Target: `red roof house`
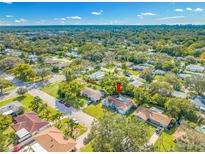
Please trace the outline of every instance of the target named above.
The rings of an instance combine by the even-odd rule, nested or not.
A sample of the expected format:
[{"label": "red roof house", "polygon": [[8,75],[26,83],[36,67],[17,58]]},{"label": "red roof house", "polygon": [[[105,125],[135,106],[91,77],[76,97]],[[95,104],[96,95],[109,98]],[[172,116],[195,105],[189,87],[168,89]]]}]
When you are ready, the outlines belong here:
[{"label": "red roof house", "polygon": [[28,112],[30,113],[26,113],[22,115],[16,117],[15,119],[16,123],[13,125],[13,129],[14,127],[15,131],[18,131],[24,128],[30,133],[33,133],[40,130],[40,129],[49,125],[50,124],[46,121],[39,118],[35,112]]}]

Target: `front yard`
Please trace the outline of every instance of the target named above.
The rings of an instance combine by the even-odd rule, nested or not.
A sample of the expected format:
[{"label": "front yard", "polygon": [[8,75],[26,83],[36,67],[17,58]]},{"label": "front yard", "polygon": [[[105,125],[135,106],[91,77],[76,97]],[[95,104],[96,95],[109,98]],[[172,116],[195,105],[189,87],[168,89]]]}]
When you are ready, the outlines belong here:
[{"label": "front yard", "polygon": [[[53,125],[56,127],[61,130],[62,133],[67,136],[66,131],[67,129],[68,131],[69,125],[69,120],[71,119],[65,118],[61,120],[55,124]],[[76,126],[74,130],[74,132],[73,135],[74,133],[74,138],[77,138],[87,131],[87,128],[79,124],[77,125]]]},{"label": "front yard", "polygon": [[106,112],[107,112],[109,111],[103,108],[102,107],[102,103],[94,103],[89,105],[84,109],[83,108],[83,112],[87,113],[87,114],[96,118],[97,119],[102,118]]},{"label": "front yard", "polygon": [[54,83],[41,88],[40,89],[50,95],[56,98],[58,98],[58,94],[57,94],[59,86],[59,82],[55,83]]}]

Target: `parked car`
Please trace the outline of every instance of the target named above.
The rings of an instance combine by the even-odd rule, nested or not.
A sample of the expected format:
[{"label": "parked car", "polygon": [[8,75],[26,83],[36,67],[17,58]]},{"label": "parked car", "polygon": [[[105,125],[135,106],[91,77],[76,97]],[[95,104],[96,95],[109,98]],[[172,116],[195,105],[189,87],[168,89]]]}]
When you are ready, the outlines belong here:
[{"label": "parked car", "polygon": [[87,104],[89,105],[93,103],[94,101],[93,100],[89,100]]},{"label": "parked car", "polygon": [[131,73],[127,72],[123,72],[123,76],[124,75],[128,77],[131,77],[133,75]]}]

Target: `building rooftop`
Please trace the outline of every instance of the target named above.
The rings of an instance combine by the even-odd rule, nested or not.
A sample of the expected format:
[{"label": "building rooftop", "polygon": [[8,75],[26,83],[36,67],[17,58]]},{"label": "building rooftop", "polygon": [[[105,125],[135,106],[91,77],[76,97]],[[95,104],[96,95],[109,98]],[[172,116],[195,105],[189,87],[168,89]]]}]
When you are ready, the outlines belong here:
[{"label": "building rooftop", "polygon": [[158,112],[153,111],[147,108],[141,107],[142,106],[138,107],[138,108],[135,113],[136,116],[146,121],[148,120],[152,120],[160,123],[161,124],[165,125],[169,125],[169,123],[170,123],[172,119],[168,117],[168,116]]},{"label": "building rooftop", "polygon": [[101,91],[97,90],[87,87],[83,89],[82,94],[87,96],[88,97],[92,99],[99,100],[103,97],[103,93]]},{"label": "building rooftop", "polygon": [[15,101],[13,102],[8,104],[2,107],[0,107],[0,114],[5,115],[9,115],[13,113],[18,112],[20,110],[21,104],[19,101]]},{"label": "building rooftop", "polygon": [[16,117],[15,119],[16,123],[13,126],[13,128],[17,131],[22,130],[20,129],[24,128],[30,133],[32,133],[49,124],[48,122],[39,118],[35,112],[30,112],[26,113],[23,113],[25,114]]},{"label": "building rooftop", "polygon": [[173,91],[172,94],[173,97],[186,98],[187,96],[187,94],[183,92],[177,91]]},{"label": "building rooftop", "polygon": [[133,101],[133,100],[123,96],[118,97],[112,96],[108,96],[105,100],[106,104],[111,104],[118,108],[119,109],[123,111],[127,110],[128,108],[134,104]]},{"label": "building rooftop", "polygon": [[72,139],[70,139],[64,136],[60,131],[60,130],[55,127],[50,127],[37,134],[34,138],[35,142],[39,144],[37,148],[40,147],[40,150],[42,150],[42,148],[49,152],[67,152],[73,150],[75,148],[76,142]]}]

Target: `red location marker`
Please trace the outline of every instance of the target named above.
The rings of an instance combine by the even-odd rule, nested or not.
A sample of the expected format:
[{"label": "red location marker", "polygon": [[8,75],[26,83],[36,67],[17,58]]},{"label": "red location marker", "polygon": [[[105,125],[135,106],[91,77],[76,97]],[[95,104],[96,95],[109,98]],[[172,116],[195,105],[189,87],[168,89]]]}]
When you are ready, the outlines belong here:
[{"label": "red location marker", "polygon": [[120,93],[121,91],[121,84],[119,83],[117,83],[117,92]]}]

